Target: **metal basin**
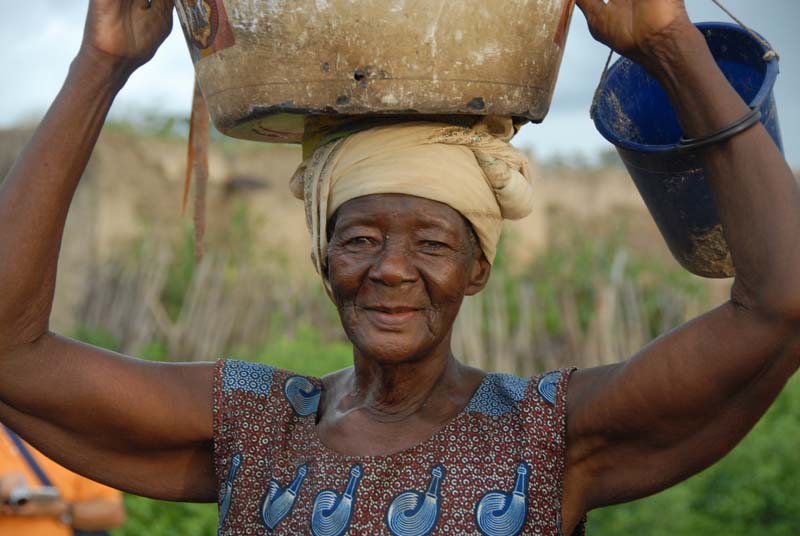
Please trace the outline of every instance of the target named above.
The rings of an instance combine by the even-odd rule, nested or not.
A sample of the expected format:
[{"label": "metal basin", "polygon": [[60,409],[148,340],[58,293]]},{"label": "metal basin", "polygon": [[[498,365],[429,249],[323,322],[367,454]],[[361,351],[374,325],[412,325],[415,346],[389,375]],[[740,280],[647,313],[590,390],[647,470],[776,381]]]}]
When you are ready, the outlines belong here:
[{"label": "metal basin", "polygon": [[217,128],[227,135],[245,139],[280,142],[301,142],[305,115],[355,116],[421,114],[425,115],[494,114],[513,116],[523,121],[541,122],[549,109],[575,0],[505,0],[501,3],[476,0],[174,0],[201,86]]}]

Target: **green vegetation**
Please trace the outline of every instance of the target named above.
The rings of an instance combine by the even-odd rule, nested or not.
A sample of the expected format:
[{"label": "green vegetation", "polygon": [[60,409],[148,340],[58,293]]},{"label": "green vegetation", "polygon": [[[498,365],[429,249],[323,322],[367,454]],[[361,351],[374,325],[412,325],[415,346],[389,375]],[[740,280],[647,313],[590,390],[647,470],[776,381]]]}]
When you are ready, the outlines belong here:
[{"label": "green vegetation", "polygon": [[[505,295],[510,305],[509,316],[512,323],[516,324],[516,305],[520,284],[532,284],[542,307],[535,313],[543,318],[546,331],[553,335],[563,335],[565,329],[563,313],[560,303],[565,293],[573,297],[576,304],[581,328],[585,330],[596,312],[599,284],[613,278],[634,284],[642,300],[643,316],[650,329],[650,338],[660,335],[665,297],[674,296],[689,297],[700,303],[708,302],[708,289],[700,279],[675,266],[666,267],[660,260],[626,251],[626,224],[623,220],[608,237],[599,238],[569,229],[556,239],[556,245],[543,253],[527,271],[517,277],[508,276],[502,240],[498,248],[498,255],[492,269],[493,278],[501,277],[505,282]],[[619,273],[615,275],[615,263],[624,257]]]},{"label": "green vegetation", "polygon": [[800,467],[797,448],[800,444],[800,377],[795,377],[762,420],[739,446],[718,464],[682,484],[655,496],[637,502],[599,510],[589,515],[589,533],[593,535],[646,534],[650,536],[689,536],[712,535],[741,536],[795,536],[800,534]]},{"label": "green vegetation", "polygon": [[254,360],[287,370],[291,370],[300,374],[319,377],[329,373],[352,365],[352,346],[348,343],[336,341],[325,344],[319,333],[309,326],[300,326],[294,338],[281,338],[268,344],[263,350],[259,352]]},{"label": "green vegetation", "polygon": [[184,230],[182,239],[178,244],[175,251],[175,261],[170,265],[170,269],[167,273],[167,280],[161,298],[167,312],[173,320],[177,318],[183,304],[185,295],[189,289],[197,264],[195,258],[195,247],[194,232],[191,226],[187,225]]},{"label": "green vegetation", "polygon": [[115,536],[216,536],[218,519],[216,504],[208,504],[175,503],[160,501],[156,501],[135,496],[127,495],[125,500],[128,516],[128,520],[123,527],[111,532]]}]

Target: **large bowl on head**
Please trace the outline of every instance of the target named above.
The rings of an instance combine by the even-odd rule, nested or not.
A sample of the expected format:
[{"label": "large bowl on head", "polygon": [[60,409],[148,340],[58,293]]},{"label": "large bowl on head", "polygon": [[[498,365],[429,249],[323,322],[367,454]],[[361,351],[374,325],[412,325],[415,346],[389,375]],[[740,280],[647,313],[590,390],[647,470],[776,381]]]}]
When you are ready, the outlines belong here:
[{"label": "large bowl on head", "polygon": [[174,0],[194,63],[197,77],[217,129],[230,136],[260,141],[301,142],[306,115],[349,116],[495,114],[515,117],[519,122],[543,120],[549,108],[575,0],[506,0],[502,2],[425,0]]}]

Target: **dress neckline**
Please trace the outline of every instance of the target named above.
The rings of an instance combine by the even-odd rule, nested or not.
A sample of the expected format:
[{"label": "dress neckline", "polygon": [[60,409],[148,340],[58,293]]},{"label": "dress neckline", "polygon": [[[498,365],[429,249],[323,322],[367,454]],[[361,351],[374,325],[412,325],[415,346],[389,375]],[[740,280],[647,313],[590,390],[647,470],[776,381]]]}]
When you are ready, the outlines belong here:
[{"label": "dress neckline", "polygon": [[[500,373],[487,372],[481,380],[462,409],[453,417],[429,437],[413,445],[388,454],[376,455],[351,455],[342,453],[327,446],[319,436],[316,424],[318,409],[305,420],[307,426],[311,426],[312,447],[321,451],[328,456],[347,462],[370,462],[389,461],[404,458],[423,450],[429,445],[435,443],[441,436],[445,435],[460,421],[464,418],[481,390],[487,385],[491,378],[496,377]],[[318,381],[321,389],[321,380]]]}]

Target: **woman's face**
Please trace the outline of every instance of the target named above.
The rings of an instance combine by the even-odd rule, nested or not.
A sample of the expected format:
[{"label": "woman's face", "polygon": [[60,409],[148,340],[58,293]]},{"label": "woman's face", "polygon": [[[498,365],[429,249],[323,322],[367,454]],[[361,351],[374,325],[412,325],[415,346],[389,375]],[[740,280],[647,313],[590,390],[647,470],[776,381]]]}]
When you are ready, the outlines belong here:
[{"label": "woman's face", "polygon": [[465,295],[475,294],[485,286],[490,269],[466,221],[457,211],[441,203],[408,195],[382,194],[357,198],[342,205],[337,212],[328,252],[328,275],[334,298],[345,331],[357,350],[370,358],[385,362],[400,362],[418,359],[449,342],[449,333]]}]

